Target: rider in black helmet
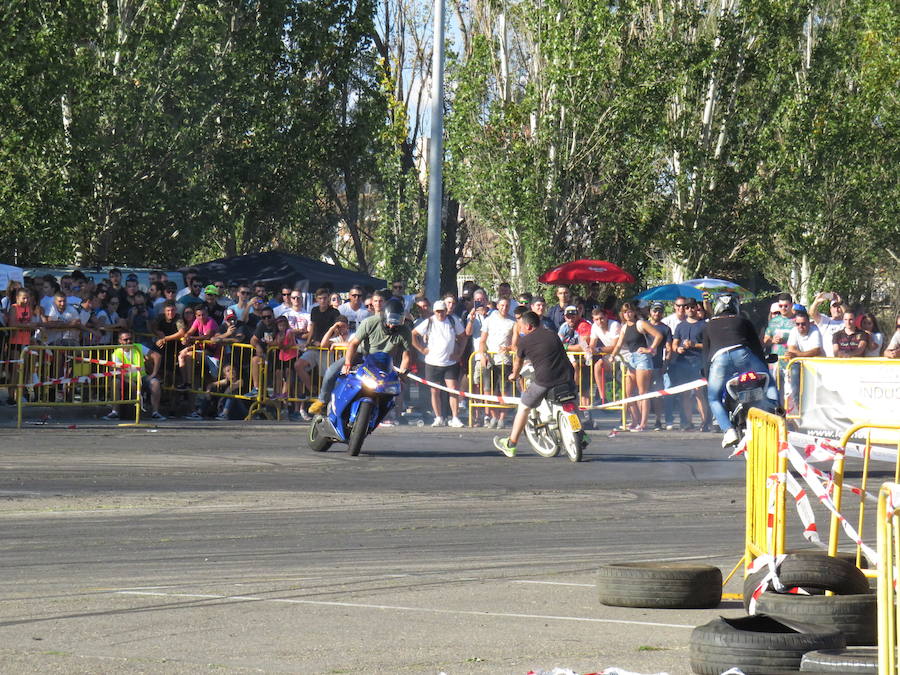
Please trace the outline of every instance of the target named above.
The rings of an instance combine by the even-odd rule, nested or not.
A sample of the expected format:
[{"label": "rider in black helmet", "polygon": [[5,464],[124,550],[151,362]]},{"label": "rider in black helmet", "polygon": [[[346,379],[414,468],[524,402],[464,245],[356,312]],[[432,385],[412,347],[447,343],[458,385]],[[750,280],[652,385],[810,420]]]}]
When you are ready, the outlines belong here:
[{"label": "rider in black helmet", "polygon": [[[737,442],[738,436],[732,425],[722,401],[722,395],[727,381],[732,377],[744,372],[768,372],[763,348],[756,330],[750,321],[739,313],[739,303],[737,297],[731,293],[718,296],[714,304],[711,318],[706,323],[702,350],[704,369],[708,382],[707,394],[711,411],[724,434],[721,446],[726,447]],[[778,401],[777,389],[770,378],[766,394],[775,408]]]},{"label": "rider in black helmet", "polygon": [[331,396],[338,375],[348,373],[351,368],[363,360],[363,356],[376,352],[388,352],[396,361],[397,353],[402,351],[400,366],[401,374],[405,374],[409,367],[412,346],[411,329],[405,322],[403,303],[398,299],[386,297],[383,311],[365,319],[358,325],[356,333],[349,340],[344,359],[337,359],[324,373],[319,396],[309,405],[309,413],[315,414],[324,412]]}]

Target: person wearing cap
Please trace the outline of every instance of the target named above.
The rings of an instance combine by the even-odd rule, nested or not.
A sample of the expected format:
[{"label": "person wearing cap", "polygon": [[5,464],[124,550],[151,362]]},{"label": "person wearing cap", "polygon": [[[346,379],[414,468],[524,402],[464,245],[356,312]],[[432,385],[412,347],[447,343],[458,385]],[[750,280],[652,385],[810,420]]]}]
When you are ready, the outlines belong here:
[{"label": "person wearing cap", "polygon": [[[844,328],[843,315],[847,307],[843,302],[841,296],[834,292],[819,292],[809,305],[808,311],[810,319],[818,328],[822,335],[823,351],[827,357],[834,357],[833,342],[833,336]],[[829,317],[819,313],[819,308],[824,301],[828,301],[829,311]]]},{"label": "person wearing cap", "polygon": [[[466,337],[464,329],[458,321],[448,316],[449,312],[447,304],[444,300],[438,300],[432,306],[433,316],[417,325],[412,332],[412,344],[424,357],[426,379],[431,382],[442,383],[451,389],[457,389],[460,376],[459,358],[465,345]],[[432,406],[435,417],[432,426],[439,427],[445,425],[440,390],[432,388],[431,393]],[[450,395],[449,402],[451,417],[446,426],[458,428],[464,426],[459,417],[459,397]]]},{"label": "person wearing cap", "polygon": [[219,296],[220,292],[218,288],[215,284],[209,284],[204,288],[205,301],[210,317],[215,320],[217,324],[222,324],[224,317],[224,310],[226,309],[219,304]]},{"label": "person wearing cap", "polygon": [[412,345],[411,329],[404,321],[404,308],[399,300],[390,300],[387,292],[380,291],[373,295],[373,304],[385,309],[364,320],[358,325],[356,333],[349,339],[343,360],[339,359],[329,366],[324,373],[318,398],[313,399],[309,407],[309,413],[314,414],[324,413],[329,402],[338,376],[349,372],[352,367],[362,361],[364,356],[376,352],[388,352],[396,362],[398,351],[402,354],[400,361],[400,375],[405,375],[409,368]]},{"label": "person wearing cap", "polygon": [[[558,329],[557,334],[562,342],[566,351],[584,354],[584,360],[581,365],[584,370],[578,379],[579,383],[587,383],[586,385],[579,387],[581,396],[581,404],[584,408],[590,405],[589,396],[591,372],[591,365],[587,358],[590,353],[589,347],[591,328],[591,323],[584,319],[578,306],[574,305],[567,305],[564,309],[564,322]],[[570,360],[576,365],[575,357],[570,356]]]}]

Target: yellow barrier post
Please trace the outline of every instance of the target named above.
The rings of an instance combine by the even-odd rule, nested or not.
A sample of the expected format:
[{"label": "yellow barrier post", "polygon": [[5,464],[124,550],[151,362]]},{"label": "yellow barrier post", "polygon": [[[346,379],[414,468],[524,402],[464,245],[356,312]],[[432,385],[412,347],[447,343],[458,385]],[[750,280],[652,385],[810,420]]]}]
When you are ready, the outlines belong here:
[{"label": "yellow barrier post", "polygon": [[897,513],[897,506],[900,502],[900,484],[887,482],[883,484],[879,491],[877,513],[877,546],[879,562],[877,582],[878,658],[878,675],[898,675],[897,655],[898,651],[896,570],[895,566],[900,558],[900,520]]},{"label": "yellow barrier post", "polygon": [[[858,532],[862,533],[865,517],[865,497],[868,481],[869,461],[872,449],[872,430],[900,431],[900,425],[891,425],[864,423],[860,423],[852,426],[844,432],[839,442],[841,447],[845,448],[855,433],[868,428],[863,453],[863,471],[859,497]],[[837,512],[841,513],[842,507],[845,454],[841,454],[835,462],[833,473],[834,490],[832,498]],[[840,525],[837,515],[831,514],[828,547],[829,555],[836,555],[838,548],[838,541]],[[894,472],[894,478],[897,482],[900,469],[900,440],[898,440]],[[870,578],[876,575],[875,571],[863,569],[863,573]],[[857,545],[857,566],[861,564],[861,550]]]},{"label": "yellow barrier post", "polygon": [[[785,420],[780,416],[752,407],[748,414],[746,485],[745,551],[744,555],[745,575],[756,557],[766,554],[776,556],[784,552],[785,524],[785,484],[780,479],[770,488],[769,475],[783,476],[787,469],[787,459],[779,454],[780,444],[788,438]],[[774,489],[774,512],[770,514],[770,489]]]}]

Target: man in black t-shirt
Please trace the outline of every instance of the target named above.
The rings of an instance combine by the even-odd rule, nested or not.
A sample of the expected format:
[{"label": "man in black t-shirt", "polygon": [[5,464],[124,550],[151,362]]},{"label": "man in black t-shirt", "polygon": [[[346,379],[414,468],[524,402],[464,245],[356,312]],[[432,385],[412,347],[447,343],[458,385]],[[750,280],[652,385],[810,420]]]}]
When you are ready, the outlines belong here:
[{"label": "man in black t-shirt", "polygon": [[340,315],[340,311],[329,304],[330,293],[326,288],[319,288],[315,294],[316,306],[310,310],[310,333],[307,348],[300,356],[296,368],[304,367],[311,371],[320,366],[322,372],[328,365],[328,351],[329,345],[321,345],[321,340]]},{"label": "man in black t-shirt", "polygon": [[522,333],[517,341],[517,350],[509,380],[515,382],[518,378],[525,360],[530,360],[534,371],[534,377],[521,396],[520,403],[508,438],[494,437],[494,445],[508,457],[514,457],[518,439],[525,427],[531,409],[539,405],[549,390],[558,385],[571,384],[573,391],[577,391],[574,379],[574,371],[559,337],[552,331],[542,326],[540,317],[535,312],[527,312],[521,316],[519,324]]}]

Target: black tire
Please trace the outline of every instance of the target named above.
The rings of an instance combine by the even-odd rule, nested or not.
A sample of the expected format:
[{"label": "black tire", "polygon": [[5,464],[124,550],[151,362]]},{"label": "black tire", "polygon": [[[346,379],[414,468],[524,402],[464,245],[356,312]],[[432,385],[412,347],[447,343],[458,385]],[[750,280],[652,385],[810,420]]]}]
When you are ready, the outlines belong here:
[{"label": "black tire", "polygon": [[348,440],[349,451],[351,456],[357,456],[361,449],[364,440],[367,434],[369,421],[373,410],[373,405],[371,401],[362,401],[359,406],[356,418],[353,424]]},{"label": "black tire", "polygon": [[780,594],[766,592],[761,595],[757,603],[757,609],[760,613],[772,616],[783,621],[808,623],[835,628],[842,632],[848,645],[877,645],[877,596],[873,593],[855,595],[811,596],[792,594]]},{"label": "black tire", "polygon": [[790,628],[772,617],[759,615],[734,619],[718,618],[693,630],[690,642],[690,663],[692,671],[699,675],[717,675],[737,666],[745,675],[778,675],[798,672],[803,655],[811,651],[827,649],[843,649],[845,640],[838,630],[813,625],[793,624]]},{"label": "black tire", "polygon": [[[849,560],[821,555],[791,554],[786,556],[778,570],[778,577],[787,589],[802,588],[812,591],[817,590],[829,590],[839,595],[864,594],[869,592],[869,582],[863,573]],[[752,594],[769,571],[766,567],[745,577],[743,588],[743,601],[745,609],[749,611],[749,604]],[[771,587],[765,592],[774,592]]]},{"label": "black tire", "polygon": [[[785,551],[786,554],[793,555],[800,557],[809,557],[816,558],[827,557],[827,551],[820,549],[790,549]],[[856,561],[856,553],[847,551],[838,551],[834,557],[845,560],[855,565]],[[860,569],[868,569],[868,561],[865,555],[861,556]]]},{"label": "black tire", "polygon": [[310,425],[308,436],[308,443],[310,448],[316,452],[325,452],[333,445],[333,441],[322,436],[321,429],[324,418],[320,415],[316,415]]},{"label": "black tire", "polygon": [[598,596],[601,603],[610,606],[652,608],[714,608],[721,602],[722,586],[722,574],[719,568],[703,564],[634,562],[603,565],[599,570],[597,582]]},{"label": "black tire", "polygon": [[878,669],[878,647],[856,647],[842,650],[817,650],[804,654],[801,663],[800,672],[809,673],[837,673],[859,675],[877,675]]}]

